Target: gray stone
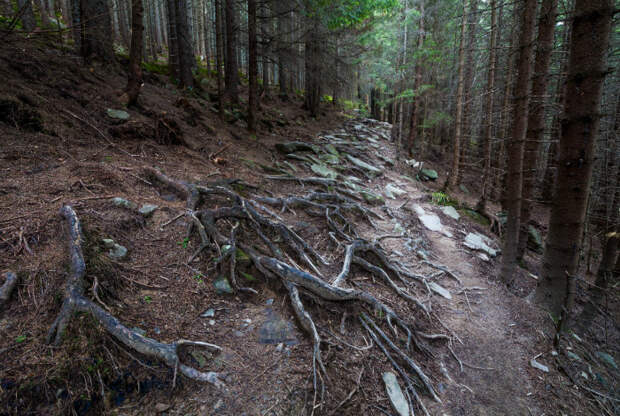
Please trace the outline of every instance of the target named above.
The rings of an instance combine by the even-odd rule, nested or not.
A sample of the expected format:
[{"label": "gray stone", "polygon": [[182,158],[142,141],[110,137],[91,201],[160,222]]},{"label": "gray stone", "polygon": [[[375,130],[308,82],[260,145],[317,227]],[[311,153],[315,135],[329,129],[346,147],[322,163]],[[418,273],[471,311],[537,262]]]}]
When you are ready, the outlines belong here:
[{"label": "gray stone", "polygon": [[155,406],[155,408],[156,412],[161,413],[166,411],[170,409],[172,407],[168,404],[162,403],[157,403]]},{"label": "gray stone", "polygon": [[227,278],[222,276],[214,281],[213,284],[215,288],[218,295],[229,294],[235,293],[229,282]]},{"label": "gray stone", "polygon": [[112,203],[116,206],[130,209],[134,209],[136,208],[136,204],[126,199],[120,197],[116,197],[112,199]]},{"label": "gray stone", "polygon": [[145,217],[150,217],[158,207],[157,205],[151,204],[144,204],[139,210],[140,214],[141,214]]},{"label": "gray stone", "polygon": [[391,403],[394,409],[398,414],[400,416],[408,416],[410,415],[408,403],[394,374],[390,372],[385,372],[382,377],[385,384],[386,390]]},{"label": "gray stone", "polygon": [[108,108],[107,111],[107,115],[111,118],[118,120],[125,121],[129,120],[130,116],[130,114],[123,110],[112,109]]},{"label": "gray stone", "polygon": [[437,179],[438,175],[436,171],[432,169],[428,169],[426,168],[420,170],[420,174],[419,175],[422,180],[429,180],[433,181]]},{"label": "gray stone", "polygon": [[208,309],[199,316],[206,318],[207,317],[214,317],[215,315],[215,310],[212,308],[210,308]]},{"label": "gray stone", "polygon": [[324,165],[320,164],[312,164],[311,166],[311,170],[315,173],[323,177],[324,177],[332,179],[336,179],[338,175],[338,173],[332,169]]},{"label": "gray stone", "polygon": [[534,368],[538,369],[546,373],[549,372],[549,368],[545,365],[542,364],[533,359],[530,360],[530,365]]},{"label": "gray stone", "polygon": [[452,297],[449,291],[438,284],[434,282],[429,282],[428,284],[430,289],[441,296],[447,299],[452,299]]},{"label": "gray stone", "polygon": [[380,176],[383,172],[383,170],[374,166],[371,165],[363,161],[348,154],[346,156],[349,161],[358,167],[362,169],[371,177]]},{"label": "gray stone", "polygon": [[469,233],[466,237],[464,243],[465,246],[473,250],[483,251],[492,257],[496,257],[499,251],[490,247],[491,241],[488,237],[477,233]]},{"label": "gray stone", "polygon": [[274,301],[274,299],[272,298],[268,299],[267,299],[265,303],[267,305],[272,305]]},{"label": "gray stone", "polygon": [[106,238],[102,239],[102,244],[103,242],[104,247],[109,249],[113,247],[115,243],[113,239],[104,239]]},{"label": "gray stone", "polygon": [[407,192],[403,190],[392,184],[388,184],[384,189],[384,193],[387,197],[392,199],[396,199],[396,197],[400,197],[406,194],[407,194]]},{"label": "gray stone", "polygon": [[115,242],[109,252],[109,256],[115,259],[120,260],[124,259],[127,256],[128,252],[127,248],[123,246],[116,243]]},{"label": "gray stone", "polygon": [[490,262],[490,259],[487,254],[483,253],[478,253],[477,256],[484,261],[488,262],[489,260]]},{"label": "gray stone", "polygon": [[444,206],[440,208],[443,213],[448,216],[456,220],[459,220],[460,216],[460,215],[456,209],[452,206]]},{"label": "gray stone", "polygon": [[423,225],[428,229],[432,231],[439,232],[443,234],[448,237],[452,238],[453,237],[452,233],[451,233],[444,228],[438,216],[432,213],[428,213],[418,204],[414,205],[414,209]]}]

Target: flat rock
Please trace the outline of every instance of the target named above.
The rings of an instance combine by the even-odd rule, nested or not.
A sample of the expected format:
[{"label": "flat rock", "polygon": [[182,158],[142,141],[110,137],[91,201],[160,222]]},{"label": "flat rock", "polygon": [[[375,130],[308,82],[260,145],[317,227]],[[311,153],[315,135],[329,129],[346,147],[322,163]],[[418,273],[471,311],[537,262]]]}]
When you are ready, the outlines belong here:
[{"label": "flat rock", "polygon": [[112,199],[112,203],[116,206],[130,209],[134,209],[136,208],[136,204],[124,198],[119,197],[115,197]]},{"label": "flat rock", "polygon": [[383,173],[383,170],[374,166],[371,165],[359,159],[348,154],[346,156],[348,160],[356,166],[364,170],[370,177],[379,176]]},{"label": "flat rock", "polygon": [[259,342],[263,344],[269,344],[276,345],[282,343],[286,345],[294,345],[298,343],[294,333],[294,327],[293,323],[285,319],[272,309],[269,306],[266,310],[267,314],[267,318],[259,329]]},{"label": "flat rock", "polygon": [[394,374],[390,372],[385,372],[382,376],[386,389],[388,396],[393,407],[399,416],[408,416],[410,415],[408,403]]},{"label": "flat rock", "polygon": [[125,121],[129,120],[130,116],[130,114],[124,110],[120,110],[108,108],[106,112],[108,116],[109,117],[118,120]]},{"label": "flat rock", "polygon": [[107,239],[105,238],[101,240],[104,246],[104,247],[109,249],[113,247],[115,243],[113,239]]},{"label": "flat rock", "polygon": [[489,238],[481,234],[475,233],[469,233],[465,238],[464,245],[469,248],[473,250],[483,251],[492,257],[496,257],[499,251],[490,247],[491,241]]},{"label": "flat rock", "polygon": [[439,232],[443,234],[448,237],[452,238],[454,236],[450,232],[445,229],[437,215],[432,213],[428,213],[418,204],[414,205],[414,210],[418,216],[423,225],[428,229],[432,231]]},{"label": "flat rock", "polygon": [[530,365],[534,368],[538,369],[546,373],[549,372],[549,368],[545,365],[542,364],[533,359],[530,360]]},{"label": "flat rock", "polygon": [[452,299],[452,297],[449,291],[438,284],[434,282],[429,282],[428,284],[430,289],[441,296],[447,299]]},{"label": "flat rock", "polygon": [[324,165],[320,164],[312,164],[311,166],[311,170],[318,175],[328,178],[332,179],[336,179],[338,175],[338,173],[332,169]]},{"label": "flat rock", "polygon": [[139,209],[139,213],[143,215],[145,217],[149,217],[158,209],[158,205],[150,204],[145,204]]},{"label": "flat rock", "polygon": [[155,406],[155,408],[156,412],[161,413],[166,411],[170,409],[172,407],[168,404],[162,403],[157,403]]},{"label": "flat rock", "polygon": [[429,180],[433,181],[437,179],[438,175],[436,171],[432,169],[428,169],[424,168],[426,169],[421,169],[419,175],[422,180]]},{"label": "flat rock", "polygon": [[109,252],[109,256],[115,259],[120,260],[125,259],[128,253],[128,252],[127,248],[123,246],[116,243],[115,242]]},{"label": "flat rock", "polygon": [[456,209],[452,206],[444,206],[440,208],[443,213],[447,216],[452,218],[455,220],[459,220],[460,216],[460,215]]},{"label": "flat rock", "polygon": [[226,294],[230,294],[234,293],[234,291],[227,278],[226,278],[222,276],[213,282],[213,284],[215,288],[218,295]]}]

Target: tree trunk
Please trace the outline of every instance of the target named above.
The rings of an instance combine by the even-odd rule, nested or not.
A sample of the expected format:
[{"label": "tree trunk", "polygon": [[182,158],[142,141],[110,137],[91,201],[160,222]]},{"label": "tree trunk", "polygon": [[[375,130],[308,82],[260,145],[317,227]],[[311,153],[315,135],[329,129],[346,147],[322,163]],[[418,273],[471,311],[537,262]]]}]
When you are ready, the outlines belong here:
[{"label": "tree trunk", "polygon": [[143,33],[144,29],[142,20],[143,12],[143,5],[142,0],[132,0],[132,32],[128,79],[125,91],[127,95],[127,104],[132,105],[136,104],[142,84],[142,77],[141,62],[143,42]]},{"label": "tree trunk", "polygon": [[[419,90],[422,84],[422,59],[419,57],[416,63],[413,89],[414,95],[414,99],[412,105],[410,121],[410,127],[407,146],[407,152],[409,156],[413,156],[418,134],[418,124],[419,102],[421,99],[421,95]],[[418,38],[418,51],[421,51],[423,47],[425,37],[424,26],[424,1],[422,0],[420,3],[419,33]]]},{"label": "tree trunk", "polygon": [[32,6],[31,0],[18,0],[18,9],[23,11],[21,18],[23,29],[27,32],[32,32],[36,26],[36,22]]},{"label": "tree trunk", "polygon": [[522,5],[521,28],[519,43],[519,54],[517,64],[518,73],[515,86],[513,112],[512,116],[513,122],[512,132],[508,147],[508,155],[506,191],[508,212],[501,270],[502,279],[507,285],[512,285],[517,264],[517,256],[519,237],[521,208],[522,178],[524,143],[526,137],[530,89],[530,78],[533,56],[533,43],[537,0],[525,0]]},{"label": "tree trunk", "polygon": [[[319,114],[319,109],[321,93],[320,86],[321,72],[320,47],[316,28],[308,31],[306,35],[305,48],[305,107],[310,113],[311,117],[317,118]],[[319,24],[315,22],[317,26]]]},{"label": "tree trunk", "polygon": [[453,158],[451,171],[446,185],[450,188],[456,186],[459,175],[460,152],[462,128],[462,124],[464,79],[464,47],[465,39],[466,17],[467,11],[466,4],[466,0],[463,0],[462,14],[460,33],[460,37],[458,59],[458,82],[456,98],[456,104],[455,127],[453,151]]},{"label": "tree trunk", "polygon": [[486,203],[491,171],[491,151],[493,111],[496,58],[497,29],[497,19],[496,0],[491,0],[489,6],[491,10],[491,30],[489,42],[489,68],[487,80],[485,111],[486,118],[484,130],[484,148],[483,152],[484,168],[481,195],[476,208],[477,211],[484,214],[486,210]]},{"label": "tree trunk", "polygon": [[255,132],[256,128],[257,88],[257,41],[256,18],[256,0],[248,0],[247,4],[248,10],[248,38],[249,60],[249,90],[248,113],[248,130],[251,132]]},{"label": "tree trunk", "polygon": [[225,72],[226,97],[231,103],[235,104],[239,103],[238,92],[239,76],[238,72],[237,51],[237,28],[236,19],[235,0],[225,0],[226,41]]},{"label": "tree trunk", "polygon": [[[545,251],[542,275],[535,293],[535,301],[547,308],[554,316],[561,316],[567,285],[567,275],[574,276],[577,271],[578,257],[586,211],[589,186],[592,174],[594,145],[600,119],[599,108],[603,82],[607,72],[605,64],[613,11],[612,0],[577,0],[573,21],[565,104],[561,130],[556,188],[553,200]],[[568,304],[567,313],[572,305]]]},{"label": "tree trunk", "polygon": [[215,0],[215,10],[216,32],[216,54],[218,97],[218,114],[220,119],[224,119],[224,96],[223,63],[223,34],[222,23],[223,17],[221,0]]},{"label": "tree trunk", "polygon": [[547,93],[548,73],[553,46],[556,18],[557,0],[543,0],[540,12],[538,26],[538,40],[532,83],[531,99],[528,113],[527,130],[523,158],[523,179],[521,205],[520,231],[517,255],[518,260],[522,259],[526,249],[529,233],[529,224],[535,185],[538,156],[544,136],[545,124],[545,97]]},{"label": "tree trunk", "polygon": [[104,63],[113,63],[115,59],[113,48],[113,37],[110,17],[107,0],[81,0],[81,16],[82,28],[81,53],[87,62],[93,59],[99,60]]},{"label": "tree trunk", "polygon": [[179,65],[179,56],[178,45],[176,7],[175,0],[167,0],[168,24],[168,60],[170,75],[173,80],[178,80],[180,76]]},{"label": "tree trunk", "polygon": [[189,22],[187,8],[187,4],[184,0],[176,2],[176,25],[178,46],[179,64],[179,73],[180,87],[193,88],[194,83],[192,71],[195,65],[195,61],[191,35],[189,27]]},{"label": "tree trunk", "polygon": [[278,35],[278,74],[279,94],[281,99],[285,100],[288,98],[290,73],[290,53],[289,40],[291,28],[290,19],[289,5],[287,1],[280,0],[276,2],[276,10],[278,14],[278,21],[277,19],[279,37]]}]

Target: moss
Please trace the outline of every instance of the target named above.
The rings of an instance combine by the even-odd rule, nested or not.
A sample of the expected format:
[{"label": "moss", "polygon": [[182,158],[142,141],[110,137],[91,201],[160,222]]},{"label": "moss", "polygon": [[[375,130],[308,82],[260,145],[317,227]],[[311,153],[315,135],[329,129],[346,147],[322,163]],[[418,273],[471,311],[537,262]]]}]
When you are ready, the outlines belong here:
[{"label": "moss", "polygon": [[151,62],[143,62],[141,65],[142,69],[144,70],[152,73],[156,73],[162,75],[168,75],[169,73],[169,67],[167,63]]},{"label": "moss", "polygon": [[468,208],[464,208],[459,210],[459,211],[463,213],[472,219],[479,224],[485,226],[489,226],[490,224],[490,220],[476,211]]}]

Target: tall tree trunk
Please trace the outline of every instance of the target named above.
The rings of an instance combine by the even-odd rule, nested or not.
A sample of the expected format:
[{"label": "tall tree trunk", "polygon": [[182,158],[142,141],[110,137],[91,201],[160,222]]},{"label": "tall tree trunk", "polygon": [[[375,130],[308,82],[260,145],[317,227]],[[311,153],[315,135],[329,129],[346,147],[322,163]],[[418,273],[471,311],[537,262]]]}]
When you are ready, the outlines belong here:
[{"label": "tall tree trunk", "polygon": [[487,79],[485,110],[486,118],[484,128],[484,148],[483,152],[484,168],[481,195],[476,208],[477,211],[484,214],[486,210],[486,204],[491,171],[491,151],[493,111],[495,80],[496,59],[497,27],[497,19],[496,0],[491,0],[489,5],[491,10],[491,29],[489,43],[489,69]]},{"label": "tall tree trunk", "polygon": [[168,24],[168,60],[170,75],[173,80],[178,80],[180,77],[180,66],[178,46],[177,21],[176,4],[176,0],[167,0]]},{"label": "tall tree trunk", "polygon": [[527,246],[530,216],[534,194],[538,156],[544,136],[545,124],[545,105],[548,81],[548,73],[553,45],[556,20],[557,0],[543,0],[539,16],[537,49],[532,80],[532,89],[528,117],[526,139],[524,147],[523,164],[523,178],[521,208],[521,219],[519,241],[517,256],[518,260],[522,259]]},{"label": "tall tree trunk", "polygon": [[[413,91],[414,93],[414,100],[412,104],[410,123],[410,127],[407,146],[409,156],[413,156],[418,134],[418,124],[419,102],[421,99],[420,88],[422,84],[422,59],[420,56],[416,63]],[[419,5],[420,9],[418,44],[418,51],[422,51],[425,37],[424,26],[424,1],[422,0]]]},{"label": "tall tree trunk", "polygon": [[279,94],[281,99],[285,100],[288,98],[290,77],[290,50],[289,41],[291,28],[290,21],[290,14],[288,1],[280,0],[276,2],[276,11],[278,15],[278,21],[277,19],[279,37],[277,37],[278,41],[278,74]]},{"label": "tall tree trunk", "polygon": [[447,186],[451,188],[456,186],[459,175],[460,153],[463,113],[464,71],[464,55],[465,34],[467,14],[466,0],[463,0],[462,15],[460,33],[460,37],[458,59],[458,82],[456,98],[455,133],[454,132],[453,154],[452,167],[447,182]]},{"label": "tall tree trunk", "polygon": [[179,62],[179,73],[180,87],[192,88],[194,84],[193,75],[192,71],[195,65],[195,61],[193,49],[192,39],[189,27],[189,20],[188,15],[187,4],[185,0],[176,2],[176,25],[178,46]]},{"label": "tall tree trunk", "polygon": [[[574,276],[577,271],[578,257],[586,211],[590,180],[592,175],[594,145],[600,119],[599,108],[603,82],[607,72],[605,64],[611,26],[613,7],[611,0],[577,0],[574,12],[565,105],[562,123],[558,162],[558,174],[552,206],[543,265],[542,275],[535,293],[535,301],[542,305],[556,316],[560,316],[567,291],[567,275]],[[566,311],[570,312],[571,304]]]},{"label": "tall tree trunk", "polygon": [[222,23],[223,17],[221,0],[215,0],[215,11],[216,33],[216,56],[218,95],[218,114],[220,119],[224,119],[224,98],[223,59],[224,54],[223,51],[223,32]]},{"label": "tall tree trunk", "polygon": [[529,99],[531,87],[530,78],[533,56],[533,43],[537,0],[525,0],[522,5],[521,26],[519,45],[519,54],[517,63],[518,73],[515,86],[513,113],[512,117],[513,121],[512,133],[508,147],[508,157],[506,189],[508,213],[502,261],[501,275],[504,282],[508,285],[512,285],[517,264],[517,256],[520,226],[522,181],[524,143],[526,136],[528,116]]},{"label": "tall tree trunk", "polygon": [[239,76],[238,72],[237,51],[237,29],[235,4],[235,0],[225,0],[226,41],[225,70],[226,99],[235,104],[239,103],[238,92]]},{"label": "tall tree trunk", "polygon": [[251,132],[255,132],[256,128],[257,88],[257,41],[256,18],[256,0],[248,0],[247,4],[248,10],[248,38],[249,60],[249,90],[248,113],[248,130]]},{"label": "tall tree trunk", "polygon": [[318,22],[315,21],[312,25],[316,28],[307,31],[306,35],[305,48],[305,107],[310,113],[311,117],[318,118],[321,93],[320,82],[321,74],[320,48],[317,30]]},{"label": "tall tree trunk", "polygon": [[142,20],[143,12],[143,4],[142,0],[132,0],[132,34],[129,66],[128,81],[125,90],[127,97],[127,104],[132,105],[136,104],[142,84],[142,77],[141,62],[143,42],[143,35],[144,29]]},{"label": "tall tree trunk", "polygon": [[23,29],[27,32],[32,32],[36,26],[36,22],[32,6],[31,0],[18,0],[17,4],[20,11],[23,10],[21,18]]},{"label": "tall tree trunk", "polygon": [[113,63],[115,59],[113,48],[113,37],[109,10],[107,0],[81,0],[81,20],[83,29],[82,32],[81,51],[83,56],[87,62],[92,59],[96,59],[104,63]]}]

